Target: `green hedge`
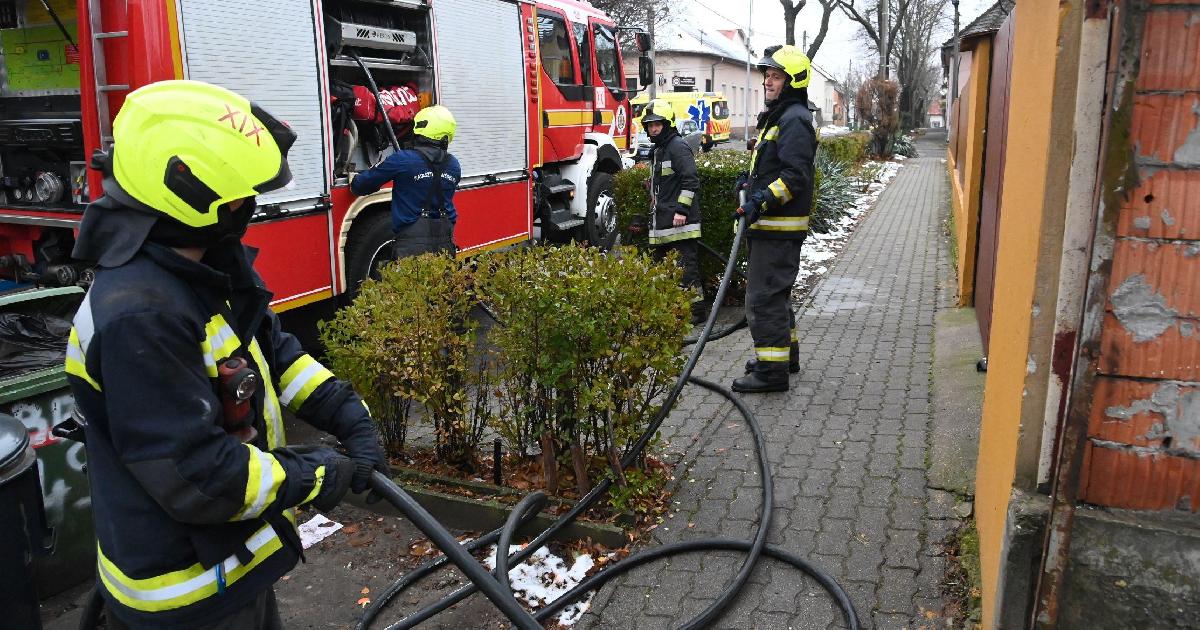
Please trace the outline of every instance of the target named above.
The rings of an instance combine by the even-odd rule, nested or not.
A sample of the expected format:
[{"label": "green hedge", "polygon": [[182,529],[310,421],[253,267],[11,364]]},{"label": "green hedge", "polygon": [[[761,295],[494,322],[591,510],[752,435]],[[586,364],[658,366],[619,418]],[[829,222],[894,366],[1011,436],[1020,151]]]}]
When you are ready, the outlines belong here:
[{"label": "green hedge", "polygon": [[845,135],[820,139],[819,151],[830,159],[850,164],[856,164],[864,160],[867,156],[867,149],[871,135],[867,132],[855,132]]}]

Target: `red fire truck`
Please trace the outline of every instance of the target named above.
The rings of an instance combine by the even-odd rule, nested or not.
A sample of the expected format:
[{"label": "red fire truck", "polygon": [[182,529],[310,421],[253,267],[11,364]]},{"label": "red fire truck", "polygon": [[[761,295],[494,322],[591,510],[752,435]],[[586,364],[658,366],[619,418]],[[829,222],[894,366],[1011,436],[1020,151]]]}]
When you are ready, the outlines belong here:
[{"label": "red fire truck", "polygon": [[[0,3],[0,275],[17,283],[85,284],[89,273],[68,258],[85,204],[102,193],[99,174],[87,166],[88,156],[111,143],[111,120],[130,90],[160,80],[186,78],[217,83],[241,93],[293,127],[300,137],[288,156],[295,179],[291,187],[264,196],[245,241],[261,249],[256,265],[275,295],[274,310],[283,311],[343,294],[357,285],[390,248],[389,190],[359,199],[349,192],[348,178],[391,152],[379,123],[344,115],[337,95],[368,83],[364,66],[387,96],[387,86],[407,86],[420,102],[446,104],[459,121],[452,149],[462,164],[463,177],[455,201],[460,213],[455,240],[465,255],[537,238],[582,240],[604,245],[616,235],[611,182],[630,140],[630,97],[623,74],[621,35],[611,19],[581,0],[53,0],[46,10],[39,1]],[[640,86],[652,75],[644,33],[633,38],[643,52]]]}]

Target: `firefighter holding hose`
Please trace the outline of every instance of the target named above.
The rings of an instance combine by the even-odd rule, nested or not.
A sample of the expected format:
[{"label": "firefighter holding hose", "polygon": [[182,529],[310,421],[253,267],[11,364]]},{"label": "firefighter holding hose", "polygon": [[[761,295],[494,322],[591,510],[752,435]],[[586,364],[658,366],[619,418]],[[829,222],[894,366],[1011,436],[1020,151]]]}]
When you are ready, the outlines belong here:
[{"label": "firefighter holding hose", "polygon": [[[373,470],[387,470],[387,462],[367,408],[353,390],[305,352],[268,308],[271,296],[252,267],[255,252],[240,243],[256,207],[254,196],[284,187],[291,179],[286,156],[295,132],[256,105],[221,87],[194,81],[164,81],[131,92],[113,123],[113,148],[92,163],[104,173],[104,196],[85,210],[73,256],[98,264],[97,276],[74,318],[65,367],[85,436],[97,544],[98,588],[106,603],[110,628],[280,628],[272,587],[302,556],[293,507],[308,503],[324,510],[334,507],[348,491],[363,492]],[[285,406],[299,417],[339,438],[349,457],[327,447],[287,447],[282,414]]]}]

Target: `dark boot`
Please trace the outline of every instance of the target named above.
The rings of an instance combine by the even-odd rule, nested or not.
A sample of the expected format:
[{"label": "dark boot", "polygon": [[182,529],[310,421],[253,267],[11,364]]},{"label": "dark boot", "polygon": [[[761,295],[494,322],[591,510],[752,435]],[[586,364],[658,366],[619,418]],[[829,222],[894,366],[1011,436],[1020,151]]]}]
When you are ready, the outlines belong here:
[{"label": "dark boot", "polygon": [[704,324],[707,320],[709,316],[709,309],[707,304],[702,301],[698,301],[691,304],[691,324],[694,326]]},{"label": "dark boot", "polygon": [[[788,372],[794,374],[799,373],[800,369],[798,343],[791,343],[789,350]],[[756,358],[752,358],[745,363],[745,373],[749,374],[756,371],[758,362]]]},{"label": "dark boot", "polygon": [[770,371],[755,371],[733,381],[732,388],[734,392],[749,393],[782,392],[789,390],[788,374],[782,371],[774,370]]}]

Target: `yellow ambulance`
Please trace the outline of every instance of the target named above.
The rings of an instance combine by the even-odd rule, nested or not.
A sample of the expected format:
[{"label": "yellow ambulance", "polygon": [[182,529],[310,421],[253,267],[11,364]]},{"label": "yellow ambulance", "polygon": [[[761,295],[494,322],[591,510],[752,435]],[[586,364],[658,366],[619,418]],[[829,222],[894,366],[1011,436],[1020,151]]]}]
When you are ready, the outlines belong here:
[{"label": "yellow ambulance", "polygon": [[[674,108],[677,129],[689,144],[707,151],[717,142],[727,141],[730,136],[731,127],[728,104],[724,95],[718,92],[660,92],[656,98],[667,101]],[[640,95],[632,100],[636,154],[636,159],[649,159],[650,144],[640,124],[641,113],[650,99],[647,91],[643,91]]]}]

